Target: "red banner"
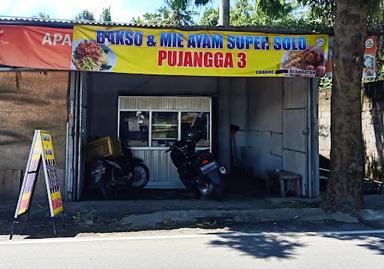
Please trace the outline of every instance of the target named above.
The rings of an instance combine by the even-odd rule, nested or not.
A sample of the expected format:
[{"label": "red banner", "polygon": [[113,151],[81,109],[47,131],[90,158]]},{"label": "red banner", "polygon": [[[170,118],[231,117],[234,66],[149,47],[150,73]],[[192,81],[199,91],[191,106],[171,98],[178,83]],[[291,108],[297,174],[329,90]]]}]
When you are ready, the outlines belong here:
[{"label": "red banner", "polygon": [[42,27],[30,26],[4,25],[0,25],[0,65],[48,69],[63,70],[70,70],[71,65],[72,29],[66,29]]}]

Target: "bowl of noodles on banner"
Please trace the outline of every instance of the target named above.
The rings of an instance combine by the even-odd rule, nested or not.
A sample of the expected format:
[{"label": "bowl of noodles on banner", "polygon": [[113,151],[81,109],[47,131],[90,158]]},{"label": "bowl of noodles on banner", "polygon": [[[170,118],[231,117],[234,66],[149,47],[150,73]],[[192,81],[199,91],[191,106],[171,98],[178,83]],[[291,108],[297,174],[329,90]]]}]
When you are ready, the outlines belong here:
[{"label": "bowl of noodles on banner", "polygon": [[116,56],[112,50],[106,45],[102,44],[98,44],[94,41],[90,40],[77,40],[73,42],[73,46],[74,50],[72,54],[72,69],[83,71],[98,71],[111,72],[116,63]]}]

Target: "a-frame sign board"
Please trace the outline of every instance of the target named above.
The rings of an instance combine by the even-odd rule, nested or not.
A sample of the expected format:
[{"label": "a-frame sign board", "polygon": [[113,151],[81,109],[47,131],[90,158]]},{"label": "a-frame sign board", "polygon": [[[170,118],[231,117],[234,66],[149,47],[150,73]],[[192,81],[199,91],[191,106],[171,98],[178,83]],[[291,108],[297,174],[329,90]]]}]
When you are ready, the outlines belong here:
[{"label": "a-frame sign board", "polygon": [[18,217],[28,212],[34,189],[40,168],[42,163],[45,179],[45,183],[47,192],[51,218],[55,235],[56,235],[56,230],[53,218],[63,211],[63,206],[62,197],[60,191],[55,158],[53,147],[52,138],[50,132],[41,130],[36,130],[34,136],[25,172],[14,217],[14,220],[10,237],[12,239],[14,228]]}]

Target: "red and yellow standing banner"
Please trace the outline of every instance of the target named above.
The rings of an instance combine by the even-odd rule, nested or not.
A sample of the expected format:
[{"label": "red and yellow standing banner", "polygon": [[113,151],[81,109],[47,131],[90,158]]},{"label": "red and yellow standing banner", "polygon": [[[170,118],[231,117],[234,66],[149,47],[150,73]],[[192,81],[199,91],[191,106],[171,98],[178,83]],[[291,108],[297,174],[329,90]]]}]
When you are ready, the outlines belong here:
[{"label": "red and yellow standing banner", "polygon": [[22,185],[14,217],[15,219],[19,216],[27,212],[29,208],[39,171],[42,163],[49,202],[51,218],[63,211],[63,204],[61,196],[54,152],[51,134],[48,131],[36,130],[34,136]]},{"label": "red and yellow standing banner", "polygon": [[69,70],[71,62],[72,38],[72,29],[68,29],[44,27],[32,26],[10,25],[0,25],[0,65],[4,65],[18,67],[35,68],[59,70]]}]

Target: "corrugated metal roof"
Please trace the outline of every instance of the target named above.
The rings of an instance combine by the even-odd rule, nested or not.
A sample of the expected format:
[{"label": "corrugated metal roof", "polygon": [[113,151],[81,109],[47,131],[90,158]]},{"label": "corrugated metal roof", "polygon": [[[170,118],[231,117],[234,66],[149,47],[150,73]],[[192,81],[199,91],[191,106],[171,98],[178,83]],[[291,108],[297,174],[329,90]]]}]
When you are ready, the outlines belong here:
[{"label": "corrugated metal roof", "polygon": [[71,27],[75,25],[89,25],[112,26],[127,26],[130,24],[118,22],[101,22],[97,21],[79,20],[57,19],[48,19],[29,17],[16,17],[0,16],[0,23],[7,24],[30,25],[40,26],[40,25],[52,27]]},{"label": "corrugated metal roof", "polygon": [[[197,25],[191,26],[169,25],[154,24],[150,25],[144,24],[135,24],[124,22],[105,22],[95,21],[79,20],[57,19],[46,19],[31,17],[17,17],[0,15],[0,23],[3,24],[31,25],[36,26],[42,26],[58,28],[70,28],[76,25],[91,25],[108,27],[119,26],[130,27],[164,29],[176,29],[188,31],[196,31],[200,30],[215,31],[226,31],[249,32],[277,33],[284,34],[307,34],[320,33],[332,35],[334,34],[333,28],[329,28],[324,30],[303,28],[304,27],[296,28],[273,27],[261,26],[205,26]],[[372,26],[368,32],[373,35],[384,35],[384,24],[379,24],[381,25]]]},{"label": "corrugated metal roof", "polygon": [[[47,19],[28,17],[16,17],[0,16],[0,23],[3,24],[31,25],[36,26],[42,26],[64,28],[69,28],[75,25],[92,25],[108,27],[118,26],[148,28],[176,29],[190,31],[206,30],[209,31],[227,31],[250,32],[278,33],[285,34],[300,34],[319,33],[319,31],[310,29],[298,29],[278,27],[250,26],[192,26],[168,25],[154,24],[150,25],[142,24],[135,24],[124,22],[105,22],[81,20],[52,19]],[[331,34],[331,29],[321,33]]]}]

